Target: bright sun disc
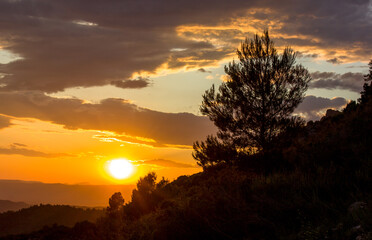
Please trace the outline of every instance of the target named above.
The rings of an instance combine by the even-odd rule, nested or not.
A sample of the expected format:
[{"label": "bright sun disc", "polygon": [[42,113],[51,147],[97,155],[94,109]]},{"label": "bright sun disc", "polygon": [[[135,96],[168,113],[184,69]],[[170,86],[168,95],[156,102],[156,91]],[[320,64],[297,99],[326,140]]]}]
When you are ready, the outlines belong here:
[{"label": "bright sun disc", "polygon": [[123,179],[128,177],[133,171],[133,166],[128,160],[122,159],[114,159],[116,160],[111,160],[108,164],[108,170],[113,177],[117,179]]}]

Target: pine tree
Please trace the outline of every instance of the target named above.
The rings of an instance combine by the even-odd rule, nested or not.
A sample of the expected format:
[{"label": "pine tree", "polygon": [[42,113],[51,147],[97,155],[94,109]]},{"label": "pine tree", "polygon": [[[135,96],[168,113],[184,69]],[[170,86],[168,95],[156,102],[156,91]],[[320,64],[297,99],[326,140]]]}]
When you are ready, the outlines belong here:
[{"label": "pine tree", "polygon": [[[205,167],[223,161],[234,161],[240,153],[248,153],[268,150],[274,138],[285,129],[287,125],[299,119],[290,116],[294,110],[303,99],[311,78],[306,68],[295,63],[296,53],[290,48],[285,48],[282,54],[278,54],[273,42],[270,38],[267,30],[261,37],[256,34],[252,40],[246,39],[237,50],[238,62],[234,61],[225,67],[225,72],[228,76],[227,81],[223,82],[217,92],[214,85],[203,94],[203,101],[200,109],[202,114],[208,116],[218,128],[217,136],[208,136],[207,141],[194,143],[194,151],[193,156],[201,166]],[[230,157],[222,159],[224,154],[215,156],[220,152],[225,150],[230,153]]]}]

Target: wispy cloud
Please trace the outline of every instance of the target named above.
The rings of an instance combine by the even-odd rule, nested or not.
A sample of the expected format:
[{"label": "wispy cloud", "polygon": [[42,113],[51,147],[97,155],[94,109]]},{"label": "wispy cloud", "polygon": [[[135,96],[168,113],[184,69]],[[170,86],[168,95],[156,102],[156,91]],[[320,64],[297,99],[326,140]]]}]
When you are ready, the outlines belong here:
[{"label": "wispy cloud", "polygon": [[211,71],[208,71],[203,68],[200,68],[196,71],[204,73],[211,73]]},{"label": "wispy cloud", "polygon": [[190,164],[178,162],[177,161],[162,159],[154,159],[150,160],[147,160],[137,161],[138,164],[143,165],[143,164],[148,165],[155,165],[160,167],[175,168],[196,168],[199,166]]},{"label": "wispy cloud", "polygon": [[11,121],[9,120],[12,119],[6,116],[0,115],[0,129],[6,128],[12,125]]},{"label": "wispy cloud", "polygon": [[40,157],[47,158],[66,157],[70,157],[73,155],[61,153],[47,153],[31,149],[26,146],[26,145],[18,143],[13,143],[11,146],[7,147],[0,147],[0,154],[7,155],[21,155],[29,157]]}]

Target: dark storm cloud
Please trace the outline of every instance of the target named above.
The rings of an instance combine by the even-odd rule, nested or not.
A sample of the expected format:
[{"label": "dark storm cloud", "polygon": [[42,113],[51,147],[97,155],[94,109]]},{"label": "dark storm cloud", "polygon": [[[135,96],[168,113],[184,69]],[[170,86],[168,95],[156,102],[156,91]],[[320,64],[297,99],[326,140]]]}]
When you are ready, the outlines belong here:
[{"label": "dark storm cloud", "polygon": [[29,157],[36,157],[51,158],[67,156],[73,156],[68,154],[54,153],[46,153],[30,149],[25,145],[23,144],[15,143],[8,147],[0,147],[0,154],[7,155],[21,155]]},{"label": "dark storm cloud", "polygon": [[339,109],[345,106],[348,102],[347,100],[341,97],[339,97],[331,99],[321,97],[311,96],[306,96],[304,100],[297,108],[294,112],[296,114],[301,114],[307,121],[310,120],[317,120],[322,117],[327,109]]},{"label": "dark storm cloud", "polygon": [[[250,21],[250,26],[262,28],[274,21],[274,33],[282,34],[277,43],[287,45],[311,46],[328,51],[328,59],[337,58],[334,48],[341,48],[348,52],[348,56],[357,57],[368,61],[372,53],[371,19],[371,2],[367,0],[352,1],[342,0],[321,1],[323,0],[284,1],[268,0],[263,1],[249,0],[237,0],[228,2],[220,0],[207,0],[203,1],[187,0],[172,1],[168,0],[154,1],[150,0],[132,1],[128,0],[118,1],[86,1],[68,0],[64,1],[28,0],[0,0],[0,45],[23,58],[17,61],[0,65],[0,72],[6,74],[0,83],[8,85],[2,90],[39,90],[47,92],[55,92],[71,87],[103,86],[111,83],[118,84],[131,85],[130,79],[135,72],[152,72],[157,68],[165,64],[170,68],[190,67],[195,68],[206,66],[220,60],[233,52],[234,47],[213,45],[209,40],[218,39],[223,42],[233,44],[239,43],[244,35],[250,36],[253,32],[244,32],[238,28],[184,31],[180,36],[176,30],[178,26],[217,26],[231,23],[231,19],[244,19],[248,17],[255,21]],[[185,49],[177,53],[171,49]]]},{"label": "dark storm cloud", "polygon": [[10,123],[10,118],[2,115],[0,115],[0,129],[6,128],[12,125],[11,121]]},{"label": "dark storm cloud", "polygon": [[83,100],[73,99],[60,99],[49,97],[42,93],[32,92],[24,92],[12,93],[0,92],[0,102],[8,102],[0,105],[0,111],[9,115],[17,117],[29,117],[60,124],[69,129],[84,129],[105,130],[136,137],[146,138],[155,140],[157,144],[190,145],[195,141],[215,132],[212,122],[205,117],[201,117],[188,113],[164,113],[141,108],[122,99],[106,99],[97,104],[83,103]]},{"label": "dark storm cloud", "polygon": [[314,88],[337,89],[343,89],[353,91],[358,93],[362,90],[364,81],[363,74],[361,73],[355,73],[349,72],[342,74],[338,74],[334,72],[322,72],[316,71],[318,72],[313,72],[311,75],[313,79],[310,83],[310,88]]}]

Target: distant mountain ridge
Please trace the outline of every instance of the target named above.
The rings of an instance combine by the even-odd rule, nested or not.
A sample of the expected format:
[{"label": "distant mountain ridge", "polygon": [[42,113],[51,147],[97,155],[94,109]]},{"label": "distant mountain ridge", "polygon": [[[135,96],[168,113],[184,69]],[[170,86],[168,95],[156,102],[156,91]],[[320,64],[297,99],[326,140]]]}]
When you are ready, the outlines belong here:
[{"label": "distant mountain ridge", "polygon": [[0,237],[13,234],[26,234],[40,229],[46,226],[51,226],[55,224],[70,227],[74,226],[78,222],[87,221],[94,222],[104,214],[104,210],[100,209],[86,208],[86,209],[63,205],[51,205],[37,205],[22,209],[15,212],[14,211],[10,211],[0,214]]},{"label": "distant mountain ridge", "polygon": [[2,213],[8,211],[16,211],[21,209],[24,208],[30,207],[30,205],[24,202],[15,202],[7,200],[0,200],[0,213]]},{"label": "distant mountain ridge", "polygon": [[31,205],[38,204],[54,204],[93,207],[103,207],[107,206],[109,197],[115,192],[121,192],[126,200],[130,200],[131,193],[135,186],[133,185],[83,185],[77,184],[73,185],[56,183],[46,183],[30,181],[12,180],[0,180],[0,199],[4,199],[15,202],[24,202]]}]

